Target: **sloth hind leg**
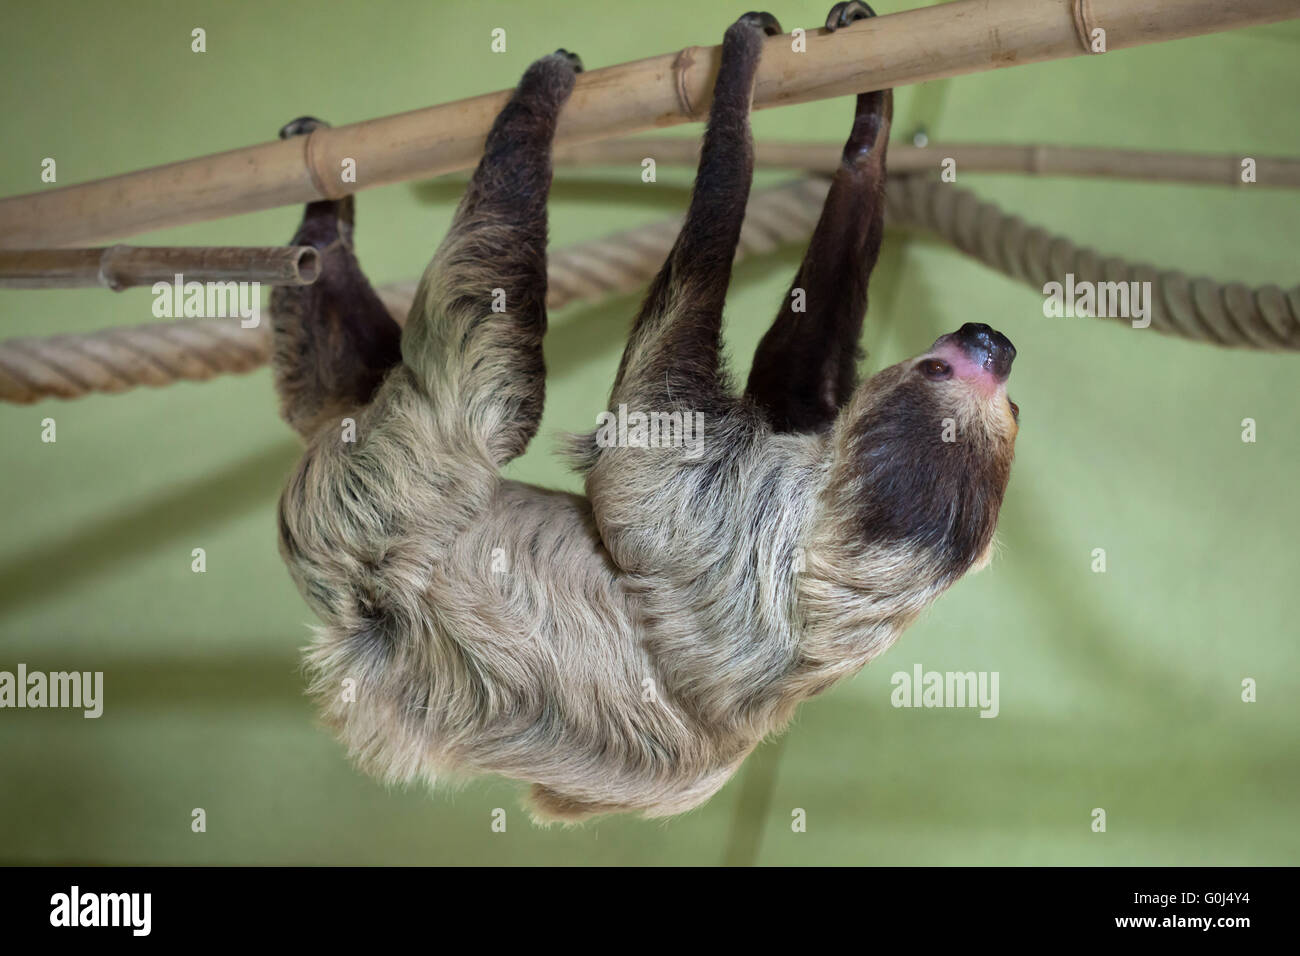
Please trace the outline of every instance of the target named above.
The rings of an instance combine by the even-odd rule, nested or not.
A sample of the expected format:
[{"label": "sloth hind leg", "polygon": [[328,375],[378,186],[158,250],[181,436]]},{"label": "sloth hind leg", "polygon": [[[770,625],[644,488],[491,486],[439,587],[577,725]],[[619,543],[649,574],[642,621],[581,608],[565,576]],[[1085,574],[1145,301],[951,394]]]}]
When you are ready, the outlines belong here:
[{"label": "sloth hind leg", "polygon": [[445,421],[453,413],[468,431],[466,438],[482,446],[497,467],[522,453],[538,428],[544,400],[543,336],[547,325],[547,201],[552,173],[551,148],[558,113],[570,94],[582,62],[561,49],[532,63],[490,130],[482,158],[456,212],[450,229],[421,280],[402,342],[402,357]]},{"label": "sloth hind leg", "polygon": [[[284,419],[306,439],[331,420],[367,403],[389,370],[400,362],[400,330],[362,272],[353,249],[354,201],[351,196],[335,201],[326,200],[307,203],[300,226],[290,244],[311,246],[320,252],[320,275],[311,286],[276,286],[271,294],[272,358],[273,376]],[[284,126],[281,138],[307,134],[326,123],[304,116]]]},{"label": "sloth hind leg", "polygon": [[[807,252],[778,316],[757,347],[745,392],[777,431],[816,431],[830,424],[857,386],[857,364],[861,357],[858,343],[867,306],[868,281],[879,254],[883,232],[885,157],[892,115],[892,91],[886,90],[858,95],[853,124]],[[831,30],[875,14],[859,0],[834,5],[825,25]]]}]

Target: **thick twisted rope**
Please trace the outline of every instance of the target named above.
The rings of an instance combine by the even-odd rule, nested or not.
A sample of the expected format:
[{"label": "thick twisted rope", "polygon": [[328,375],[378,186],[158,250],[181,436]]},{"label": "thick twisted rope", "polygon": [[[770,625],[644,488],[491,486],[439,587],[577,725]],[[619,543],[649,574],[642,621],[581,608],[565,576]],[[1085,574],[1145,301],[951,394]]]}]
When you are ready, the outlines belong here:
[{"label": "thick twisted rope", "polygon": [[[1239,283],[1222,283],[1101,255],[1025,223],[963,189],[929,178],[906,176],[890,181],[886,211],[891,224],[929,229],[982,262],[1037,289],[1072,272],[1077,282],[1151,282],[1151,328],[1169,335],[1231,347],[1289,351],[1300,350],[1300,286],[1285,291],[1272,285],[1251,289]],[[272,345],[266,322],[253,329],[242,328],[238,319],[194,319],[103,330],[91,334],[15,339],[0,343],[0,400],[25,404],[47,397],[74,398],[93,392],[116,392],[142,385],[160,386],[183,380],[205,380],[220,374],[248,372],[268,362]],[[681,216],[552,252],[549,262],[549,309],[637,290],[656,274],[677,237]],[[825,179],[813,178],[754,193],[749,204],[737,253],[737,261],[807,239],[815,226],[829,184]],[[380,287],[379,294],[397,321],[404,322],[416,288],[413,281]]]},{"label": "thick twisted rope", "polygon": [[[1047,282],[1063,282],[1067,274],[1073,274],[1075,284],[1150,282],[1151,328],[1165,334],[1229,347],[1285,351],[1300,350],[1300,286],[1284,290],[1273,284],[1252,289],[1240,283],[1223,283],[1103,255],[1037,228],[964,190],[911,176],[894,182],[887,195],[887,210],[896,221],[933,231],[962,251],[995,269],[1040,290]],[[1128,324],[1129,315],[1108,316]]]},{"label": "thick twisted rope", "polygon": [[0,401],[29,403],[45,397],[78,398],[93,392],[119,392],[142,385],[161,386],[184,380],[198,381],[229,373],[252,372],[270,359],[270,336],[264,329],[243,329],[238,319],[191,319],[106,329],[87,334],[15,339],[0,342]]}]

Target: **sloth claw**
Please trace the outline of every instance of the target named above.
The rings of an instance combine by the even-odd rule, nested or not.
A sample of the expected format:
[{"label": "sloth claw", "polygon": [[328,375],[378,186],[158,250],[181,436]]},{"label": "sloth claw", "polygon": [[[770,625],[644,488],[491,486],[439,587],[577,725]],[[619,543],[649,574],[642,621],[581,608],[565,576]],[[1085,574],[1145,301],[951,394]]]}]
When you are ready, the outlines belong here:
[{"label": "sloth claw", "polygon": [[[842,155],[843,162],[852,165],[867,161],[871,156],[880,138],[881,132],[892,117],[892,90],[883,90],[859,95],[852,129]],[[876,17],[874,10],[862,0],[848,0],[833,4],[828,14],[825,26],[830,33],[855,21]]]},{"label": "sloth claw", "polygon": [[570,52],[563,48],[560,48],[555,51],[555,55],[565,57],[573,67],[575,73],[582,73],[584,70],[583,62],[578,54]]},{"label": "sloth claw", "polygon": [[758,12],[750,11],[738,18],[737,23],[743,23],[755,28],[762,29],[765,35],[770,36],[778,35],[784,32],[778,21],[771,13],[764,11]]},{"label": "sloth claw", "polygon": [[827,30],[832,32],[853,22],[877,16],[874,11],[864,0],[847,0],[847,2],[837,2],[831,9],[828,14],[825,25]]},{"label": "sloth claw", "polygon": [[331,124],[310,116],[301,116],[284,125],[279,131],[279,139],[288,139],[295,136],[306,135],[318,128],[328,128]]}]

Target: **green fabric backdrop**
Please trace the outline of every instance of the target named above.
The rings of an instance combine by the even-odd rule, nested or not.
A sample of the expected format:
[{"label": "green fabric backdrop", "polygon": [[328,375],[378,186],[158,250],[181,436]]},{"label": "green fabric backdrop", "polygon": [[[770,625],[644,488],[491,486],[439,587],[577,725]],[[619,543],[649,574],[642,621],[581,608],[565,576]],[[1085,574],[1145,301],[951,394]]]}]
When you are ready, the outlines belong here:
[{"label": "green fabric backdrop", "polygon": [[[1297,637],[1297,376],[1300,358],[1220,351],[1092,320],[1043,318],[1040,296],[934,242],[889,235],[865,337],[871,371],[899,360],[967,320],[992,323],[1020,349],[1011,392],[1023,411],[1017,459],[992,567],[959,583],[882,660],[803,708],[786,737],[766,745],[704,809],[667,822],[615,817],[579,828],[533,828],[518,805],[519,785],[486,779],[455,790],[389,789],[353,771],[305,699],[296,660],[311,618],[276,556],[273,505],[297,446],[277,416],[268,373],[0,410],[4,514],[0,551],[0,668],[103,670],[106,710],[98,721],[67,711],[0,711],[0,860],[177,863],[893,863],[1275,864],[1300,862]],[[0,195],[38,190],[41,159],[55,156],[61,185],[269,139],[285,120],[307,112],[340,124],[511,86],[530,59],[564,45],[592,68],[714,41],[743,7],[688,2],[262,3],[132,2],[23,4],[6,10],[0,38]],[[1294,23],[974,76],[898,91],[895,139],[923,125],[933,139],[1300,155],[1294,100],[1300,73],[1300,24]],[[971,175],[958,181],[1033,221],[1105,250],[1228,280],[1295,283],[1300,226],[1295,192]],[[543,433],[510,474],[575,490],[579,484],[553,453],[556,432],[591,427],[608,391],[636,296],[556,312],[546,348],[550,379]],[[444,232],[460,183],[388,186],[359,196],[359,255],[376,283],[417,276]],[[661,168],[658,185],[641,184],[639,167],[603,170],[553,190],[551,239],[558,247],[682,209],[691,172]],[[0,335],[69,333],[151,320],[149,291],[0,292]],[[1001,715],[890,707],[890,674],[919,665],[936,670],[1000,672]],[[726,318],[729,351],[740,374],[800,259],[797,248],[738,268]],[[288,240],[300,210],[286,208],[147,235],[134,242],[265,245]],[[757,137],[841,140],[851,117],[850,98],[756,114]],[[820,24],[830,0],[773,6],[786,29]],[[508,53],[488,52],[492,27],[508,29]],[[205,27],[209,52],[190,53],[190,30]],[[40,442],[44,417],[57,419],[57,443]],[[1091,551],[1106,548],[1108,573],[1091,572]],[[192,808],[207,810],[207,832],[190,832]],[[207,549],[207,573],[190,571],[194,547]],[[1258,702],[1241,702],[1242,679],[1258,681]],[[1244,417],[1258,421],[1258,442],[1241,442]],[[1107,833],[1091,832],[1095,807],[1108,811]],[[507,810],[506,833],[490,830],[495,807]],[[806,810],[807,832],[791,831],[793,809]]]}]

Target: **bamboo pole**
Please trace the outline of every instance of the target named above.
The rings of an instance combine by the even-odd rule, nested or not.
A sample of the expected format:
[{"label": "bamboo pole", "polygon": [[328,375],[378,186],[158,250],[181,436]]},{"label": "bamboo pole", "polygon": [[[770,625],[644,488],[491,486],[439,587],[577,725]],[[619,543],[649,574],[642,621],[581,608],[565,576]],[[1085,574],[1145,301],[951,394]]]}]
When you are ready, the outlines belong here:
[{"label": "bamboo pole", "polygon": [[[0,200],[0,248],[82,245],[152,230],[349,193],[394,182],[466,169],[476,163],[489,125],[510,94],[499,92],[345,126],[317,129],[308,136],[261,144],[76,185]],[[1105,29],[1107,51],[1300,17],[1295,0],[980,0],[959,1],[863,20],[835,32],[809,31],[801,52],[787,35],[767,39],[757,77],[753,105],[761,109],[1065,57],[1086,55],[1085,38],[1096,28]],[[706,45],[581,74],[557,127],[557,144],[567,145],[702,119],[706,113],[720,48]],[[340,182],[343,160],[354,160],[357,182]]]},{"label": "bamboo pole", "polygon": [[30,289],[104,287],[118,291],[130,287],[172,281],[179,274],[186,281],[208,282],[225,281],[258,282],[269,285],[307,285],[315,282],[320,270],[320,258],[316,249],[304,246],[268,247],[136,247],[117,245],[105,248],[12,250],[0,249],[0,288]]},{"label": "bamboo pole", "polygon": [[[1195,184],[1242,185],[1242,164],[1247,155],[1203,154],[1044,145],[1020,145],[936,143],[922,147],[891,143],[888,158],[890,173],[939,172],[941,161],[952,158],[959,173],[988,172],[1054,176],[1102,177]],[[659,164],[693,165],[698,161],[699,139],[667,136],[612,139],[566,147],[556,152],[556,163],[580,165],[636,165],[649,156]],[[787,168],[830,174],[840,165],[842,144],[833,142],[816,143],[767,141],[755,143],[756,166],[767,168]],[[1255,162],[1255,186],[1300,189],[1300,159],[1285,157],[1251,157]]]},{"label": "bamboo pole", "polygon": [[[193,281],[256,281],[269,285],[304,285],[314,283],[320,266],[316,251],[309,247],[118,247],[66,250],[0,250],[0,288],[61,288],[102,286],[116,290],[170,280],[178,273]],[[1176,183],[1240,186],[1243,156],[1040,145],[937,143],[922,147],[903,144],[891,145],[889,163],[892,174],[938,171],[940,163],[951,158],[962,173],[974,172],[1058,176],[1102,177]],[[698,138],[633,137],[579,144],[556,151],[556,163],[576,165],[638,165],[646,156],[668,165],[694,165],[698,160]],[[764,142],[755,143],[757,165],[768,168],[788,168],[829,175],[840,165],[840,143]],[[1255,186],[1300,189],[1300,159],[1281,157],[1252,157],[1256,165]]]}]

